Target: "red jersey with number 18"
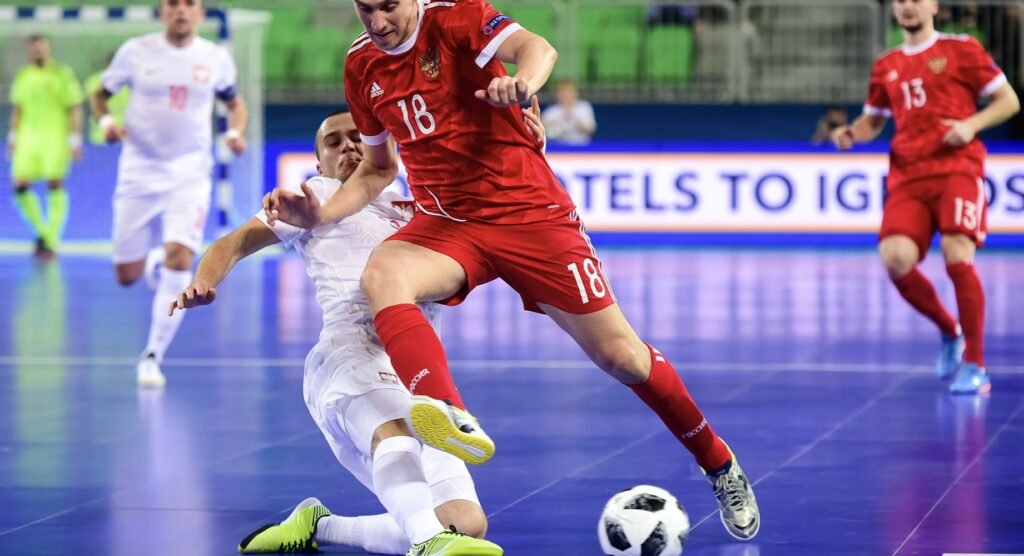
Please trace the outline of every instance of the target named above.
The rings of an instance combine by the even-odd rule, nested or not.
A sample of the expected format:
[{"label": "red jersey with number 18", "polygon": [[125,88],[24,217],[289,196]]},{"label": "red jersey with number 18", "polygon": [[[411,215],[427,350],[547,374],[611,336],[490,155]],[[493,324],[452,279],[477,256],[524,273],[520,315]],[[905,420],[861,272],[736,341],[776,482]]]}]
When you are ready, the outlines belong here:
[{"label": "red jersey with number 18", "polygon": [[945,145],[942,140],[949,128],[941,123],[942,119],[963,120],[976,113],[979,98],[991,95],[1008,81],[978,40],[966,35],[949,35],[936,33],[931,40],[916,46],[903,46],[883,53],[875,62],[870,81],[868,97],[864,110],[865,114],[895,118],[896,133],[891,145],[889,187],[893,188],[913,179],[937,175],[965,174],[982,178],[985,148],[977,137],[969,144],[958,148]]},{"label": "red jersey with number 18", "polygon": [[486,89],[494,77],[508,75],[502,63],[494,57],[499,46],[521,27],[482,0],[431,1],[421,1],[416,31],[406,42],[387,52],[377,47],[365,33],[358,37],[347,55],[345,71],[345,88],[350,110],[365,144],[376,145],[385,142],[390,134],[397,142],[415,200],[423,212],[459,221],[472,220],[500,224],[518,224],[562,217],[573,209],[573,202],[548,165],[539,144],[524,122],[520,106],[495,108],[474,96],[476,90]]}]

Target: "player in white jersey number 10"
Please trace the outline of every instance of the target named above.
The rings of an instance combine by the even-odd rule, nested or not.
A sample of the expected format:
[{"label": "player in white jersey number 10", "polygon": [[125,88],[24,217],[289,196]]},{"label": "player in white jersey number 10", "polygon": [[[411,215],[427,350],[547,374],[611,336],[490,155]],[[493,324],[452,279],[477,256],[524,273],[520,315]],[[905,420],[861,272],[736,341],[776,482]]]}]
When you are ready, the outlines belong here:
[{"label": "player in white jersey number 10", "polygon": [[[163,387],[166,380],[159,366],[179,327],[182,315],[166,316],[166,302],[191,282],[194,255],[201,247],[212,188],[212,114],[215,101],[223,102],[228,110],[227,146],[237,155],[247,148],[244,136],[248,115],[245,101],[236,89],[237,69],[227,49],[196,35],[205,14],[201,0],[160,0],[160,15],[165,27],[162,31],[129,39],[119,49],[102,76],[102,85],[91,97],[93,113],[103,129],[108,142],[123,142],[114,197],[113,259],[117,281],[124,286],[131,285],[145,274],[148,284],[157,291],[151,309],[151,324],[147,344],[137,364],[137,380],[141,387]],[[132,91],[123,126],[117,124],[108,109],[108,98],[127,86]]]}]

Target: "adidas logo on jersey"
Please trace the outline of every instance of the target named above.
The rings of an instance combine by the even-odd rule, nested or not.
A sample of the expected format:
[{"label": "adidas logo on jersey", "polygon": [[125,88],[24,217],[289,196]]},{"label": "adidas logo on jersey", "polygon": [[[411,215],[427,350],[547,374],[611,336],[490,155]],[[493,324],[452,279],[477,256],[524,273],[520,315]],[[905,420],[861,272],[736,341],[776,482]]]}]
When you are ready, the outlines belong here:
[{"label": "adidas logo on jersey", "polygon": [[383,89],[375,82],[373,82],[371,87],[370,94],[370,99],[375,98],[384,94]]}]

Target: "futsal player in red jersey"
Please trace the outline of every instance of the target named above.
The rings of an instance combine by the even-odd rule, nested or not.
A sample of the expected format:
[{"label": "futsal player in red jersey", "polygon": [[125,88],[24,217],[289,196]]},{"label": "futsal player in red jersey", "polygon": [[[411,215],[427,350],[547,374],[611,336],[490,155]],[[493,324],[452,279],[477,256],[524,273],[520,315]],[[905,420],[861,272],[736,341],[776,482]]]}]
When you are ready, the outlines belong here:
[{"label": "futsal player in red jersey", "polygon": [[[942,380],[955,377],[949,388],[956,394],[988,393],[992,386],[983,361],[984,292],[974,266],[975,250],[983,245],[986,235],[986,199],[984,185],[984,158],[987,152],[976,134],[1007,119],[1020,110],[1019,100],[1005,76],[979,42],[970,36],[940,34],[934,28],[933,19],[938,10],[937,0],[895,0],[892,10],[904,33],[904,44],[879,56],[873,68],[863,114],[852,124],[833,131],[834,142],[842,151],[877,137],[890,117],[895,119],[896,133],[891,145],[888,191],[880,233],[879,253],[887,270],[902,297],[939,327],[942,345],[936,371]],[[943,306],[931,282],[917,269],[937,231],[941,234],[941,246],[948,274],[954,284],[959,312],[959,324]],[[992,99],[984,110],[977,111],[979,99]]]},{"label": "futsal player in red jersey", "polygon": [[[520,106],[546,83],[558,55],[548,43],[481,0],[353,0],[365,30],[349,49],[345,70],[346,97],[365,146],[363,162],[340,190],[321,207],[315,196],[275,191],[265,201],[268,216],[307,228],[336,222],[361,209],[396,177],[398,162],[394,142],[399,146],[418,211],[410,223],[374,250],[360,282],[375,315],[376,329],[396,371],[418,400],[407,420],[424,442],[476,464],[491,458],[495,445],[466,410],[450,375],[444,350],[435,332],[414,303],[420,300],[459,304],[477,286],[500,277],[521,295],[525,309],[547,314],[570,335],[600,368],[629,387],[657,414],[708,475],[727,531],[740,540],[752,539],[760,527],[759,513],[751,485],[726,444],[715,434],[666,357],[638,337],[621,313],[572,201],[547,164],[539,144],[525,124]],[[516,75],[510,76],[501,62],[516,64]]]}]

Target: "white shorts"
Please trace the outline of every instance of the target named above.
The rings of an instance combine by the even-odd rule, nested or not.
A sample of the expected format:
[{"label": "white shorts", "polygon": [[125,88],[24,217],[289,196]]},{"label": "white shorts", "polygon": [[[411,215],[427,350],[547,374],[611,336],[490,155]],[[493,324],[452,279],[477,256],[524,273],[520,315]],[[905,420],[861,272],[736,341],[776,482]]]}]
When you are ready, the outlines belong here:
[{"label": "white shorts", "polygon": [[145,260],[149,249],[168,243],[178,243],[197,253],[201,250],[204,230],[211,199],[211,182],[207,177],[204,183],[160,191],[141,191],[137,188],[126,188],[115,191],[113,202],[113,263],[118,264]]},{"label": "white shorts", "polygon": [[[382,424],[402,418],[408,414],[411,398],[407,392],[392,388],[382,388],[357,396],[344,396],[315,412],[310,408],[314,418],[339,462],[357,478],[369,491],[374,492],[370,448],[374,431]],[[451,455],[424,445],[421,458],[423,469],[432,494],[434,508],[453,500],[466,500],[479,505],[474,483],[464,462]],[[318,419],[316,413],[322,414],[324,418]]]}]

